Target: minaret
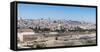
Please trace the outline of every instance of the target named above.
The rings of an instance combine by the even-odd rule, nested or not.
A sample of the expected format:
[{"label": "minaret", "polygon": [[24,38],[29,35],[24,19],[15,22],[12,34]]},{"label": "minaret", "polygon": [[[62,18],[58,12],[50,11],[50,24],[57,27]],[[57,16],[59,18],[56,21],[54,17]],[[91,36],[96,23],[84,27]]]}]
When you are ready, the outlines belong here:
[{"label": "minaret", "polygon": [[50,17],[49,16],[49,25],[51,21]]}]

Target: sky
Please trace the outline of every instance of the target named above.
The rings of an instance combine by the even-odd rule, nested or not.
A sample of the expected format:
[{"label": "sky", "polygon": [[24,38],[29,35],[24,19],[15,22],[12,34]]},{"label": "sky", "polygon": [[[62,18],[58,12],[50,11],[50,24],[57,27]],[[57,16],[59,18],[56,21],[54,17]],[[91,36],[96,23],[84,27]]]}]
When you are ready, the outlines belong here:
[{"label": "sky", "polygon": [[18,7],[18,19],[22,18],[25,19],[41,19],[42,18],[47,19],[51,18],[49,19],[55,19],[53,20],[59,19],[72,20],[79,21],[83,21],[95,23],[96,19],[96,8],[82,7],[67,6],[61,6],[47,5],[41,5],[37,4],[39,5],[35,4],[25,4],[19,3],[17,9]]}]

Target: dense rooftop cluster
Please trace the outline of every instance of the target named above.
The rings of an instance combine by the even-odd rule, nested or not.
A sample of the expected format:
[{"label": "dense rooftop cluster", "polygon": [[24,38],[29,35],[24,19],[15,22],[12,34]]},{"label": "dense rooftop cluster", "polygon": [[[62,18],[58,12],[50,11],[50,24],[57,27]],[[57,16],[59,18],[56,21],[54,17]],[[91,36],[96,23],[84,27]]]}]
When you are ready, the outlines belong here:
[{"label": "dense rooftop cluster", "polygon": [[35,30],[42,30],[40,29],[44,30],[43,29],[47,31],[51,30],[52,31],[59,30],[63,30],[67,31],[70,30],[83,29],[87,29],[88,30],[97,28],[96,27],[96,25],[91,23],[80,21],[76,21],[63,19],[57,20],[50,19],[46,19],[40,18],[42,19],[19,19],[18,22],[18,29],[25,28],[29,28]]}]

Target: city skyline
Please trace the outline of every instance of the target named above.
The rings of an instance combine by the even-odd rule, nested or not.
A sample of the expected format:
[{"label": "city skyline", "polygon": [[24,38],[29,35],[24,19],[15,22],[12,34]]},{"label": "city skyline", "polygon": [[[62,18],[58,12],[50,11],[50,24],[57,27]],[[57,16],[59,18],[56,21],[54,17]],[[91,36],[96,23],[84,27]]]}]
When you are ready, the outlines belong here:
[{"label": "city skyline", "polygon": [[19,17],[26,19],[38,19],[42,18],[47,19],[49,18],[54,19],[65,19],[69,20],[82,21],[90,22],[95,23],[96,21],[96,8],[82,7],[67,6],[57,6],[47,5],[43,5],[29,4],[18,4],[18,18],[21,18]]}]

